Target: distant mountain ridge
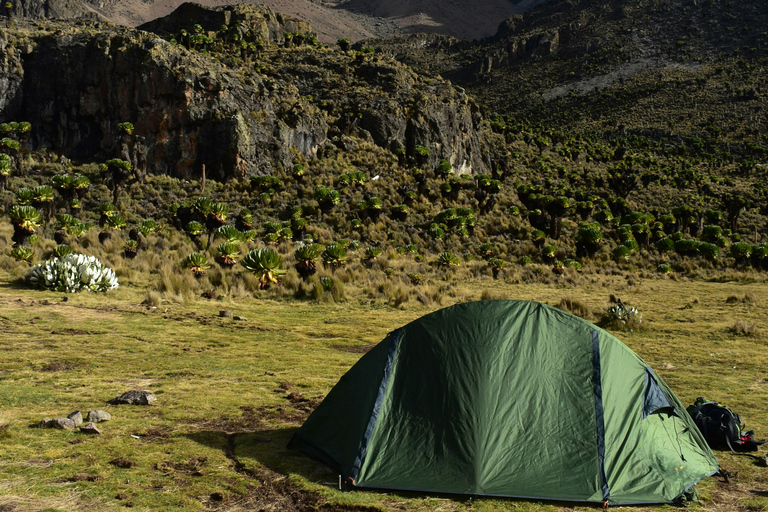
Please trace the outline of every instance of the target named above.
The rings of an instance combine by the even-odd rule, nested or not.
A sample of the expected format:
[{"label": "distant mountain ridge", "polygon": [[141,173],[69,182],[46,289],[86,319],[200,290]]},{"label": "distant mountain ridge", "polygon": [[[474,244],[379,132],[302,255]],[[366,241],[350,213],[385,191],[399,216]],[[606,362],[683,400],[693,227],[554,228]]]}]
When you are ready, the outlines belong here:
[{"label": "distant mountain ridge", "polygon": [[[278,12],[304,20],[314,27],[321,42],[332,43],[341,38],[356,40],[420,32],[441,33],[464,39],[480,39],[494,35],[500,23],[511,15],[524,12],[548,0],[482,0],[478,1],[456,0],[323,0],[259,0],[241,3],[269,6]],[[169,14],[185,2],[181,0],[171,0],[160,2],[156,0],[16,0],[16,14],[23,17],[40,18],[70,18],[85,17],[100,18],[118,24],[134,27]],[[199,4],[208,7],[219,7],[240,3],[229,0],[200,0]]]}]

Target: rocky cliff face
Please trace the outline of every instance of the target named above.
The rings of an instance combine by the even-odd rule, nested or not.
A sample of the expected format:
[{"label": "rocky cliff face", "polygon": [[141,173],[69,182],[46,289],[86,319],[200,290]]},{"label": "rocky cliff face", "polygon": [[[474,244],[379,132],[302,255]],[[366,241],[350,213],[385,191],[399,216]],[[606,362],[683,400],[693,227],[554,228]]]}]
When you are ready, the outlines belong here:
[{"label": "rocky cliff face", "polygon": [[425,79],[393,59],[375,55],[348,54],[336,51],[302,53],[293,52],[283,57],[279,66],[264,71],[280,80],[290,80],[305,97],[311,96],[314,103],[326,113],[332,124],[329,135],[335,138],[345,135],[356,135],[363,138],[370,138],[375,144],[391,150],[412,162],[435,166],[443,159],[448,160],[459,173],[485,172],[492,167],[493,153],[489,148],[489,141],[481,126],[482,118],[475,102],[462,91],[442,79]]},{"label": "rocky cliff face", "polygon": [[[205,164],[210,175],[221,178],[238,174],[268,172],[276,162],[290,164],[292,147],[310,155],[325,139],[327,127],[324,117],[299,97],[296,89],[288,84],[267,83],[255,73],[229,70],[208,57],[171,44],[152,34],[89,24],[74,25],[54,24],[48,30],[36,32],[22,30],[5,32],[0,40],[0,83],[8,85],[0,107],[0,119],[28,119],[35,125],[31,145],[53,149],[78,159],[112,158],[118,152],[116,125],[124,121],[133,122],[137,136],[145,137],[149,170],[181,177],[197,173]],[[295,109],[290,124],[278,117],[279,105],[290,104]]]},{"label": "rocky cliff face", "polygon": [[[492,164],[487,142],[479,132],[481,119],[474,102],[442,80],[425,80],[390,58],[314,47],[280,48],[272,44],[245,60],[222,53],[192,51],[147,32],[80,20],[33,25],[20,22],[18,28],[0,32],[0,121],[29,120],[34,126],[30,147],[46,147],[80,160],[97,160],[122,156],[117,123],[131,121],[146,153],[148,171],[182,177],[197,175],[205,164],[207,176],[216,178],[271,173],[278,166],[290,166],[298,153],[312,159],[330,145],[343,146],[341,139],[349,135],[372,139],[378,145],[431,166],[444,158],[465,172],[487,171]],[[279,43],[286,26],[267,14],[265,37]],[[219,23],[215,16],[239,16],[234,8],[230,14],[218,10],[208,13],[210,23]],[[192,26],[198,19],[181,18],[184,26]],[[178,26],[166,20],[166,27]],[[428,157],[419,147],[427,148]]]},{"label": "rocky cliff face", "polygon": [[137,28],[165,37],[176,34],[182,29],[191,30],[193,24],[199,24],[205,31],[219,31],[223,24],[238,32],[241,37],[249,33],[253,35],[255,39],[265,42],[281,45],[285,44],[285,34],[301,34],[306,37],[314,36],[312,28],[308,23],[293,17],[282,15],[263,5],[256,6],[243,4],[216,8],[208,8],[196,3],[184,3],[170,15],[148,22]]},{"label": "rocky cliff face", "polygon": [[73,18],[86,17],[97,18],[98,16],[94,10],[79,0],[14,0],[14,15],[18,17],[35,18]]}]

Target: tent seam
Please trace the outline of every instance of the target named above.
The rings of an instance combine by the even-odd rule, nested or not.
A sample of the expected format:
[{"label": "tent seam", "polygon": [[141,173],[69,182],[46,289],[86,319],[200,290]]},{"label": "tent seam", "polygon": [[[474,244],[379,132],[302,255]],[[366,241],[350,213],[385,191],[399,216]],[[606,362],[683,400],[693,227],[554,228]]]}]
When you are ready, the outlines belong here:
[{"label": "tent seam", "polygon": [[597,437],[598,459],[600,478],[604,502],[610,500],[610,491],[605,470],[605,434],[604,411],[602,397],[601,366],[601,360],[599,340],[599,334],[597,330],[592,330],[593,359],[593,384],[595,405]]},{"label": "tent seam", "polygon": [[376,425],[383,400],[387,390],[393,364],[394,357],[401,335],[402,329],[398,329],[392,333],[393,337],[389,347],[384,372],[377,394],[376,400],[357,455],[353,464],[350,477],[353,483],[355,483],[364,461],[368,446],[374,431]]}]

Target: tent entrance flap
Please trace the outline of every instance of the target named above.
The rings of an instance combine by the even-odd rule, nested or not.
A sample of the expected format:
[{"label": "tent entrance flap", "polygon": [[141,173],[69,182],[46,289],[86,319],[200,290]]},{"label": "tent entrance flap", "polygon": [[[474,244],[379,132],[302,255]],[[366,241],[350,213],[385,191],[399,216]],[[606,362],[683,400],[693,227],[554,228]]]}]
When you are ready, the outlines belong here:
[{"label": "tent entrance flap", "polygon": [[678,413],[663,389],[656,380],[655,373],[652,368],[646,366],[644,375],[645,383],[643,399],[642,419],[660,410],[666,410],[666,411],[679,416]]}]

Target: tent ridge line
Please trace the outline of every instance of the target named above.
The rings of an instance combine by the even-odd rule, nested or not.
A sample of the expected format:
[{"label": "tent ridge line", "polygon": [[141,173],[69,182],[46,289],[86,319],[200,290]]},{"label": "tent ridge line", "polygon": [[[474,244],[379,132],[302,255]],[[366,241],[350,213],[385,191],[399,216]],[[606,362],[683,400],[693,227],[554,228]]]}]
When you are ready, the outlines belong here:
[{"label": "tent ridge line", "polygon": [[595,328],[592,332],[593,360],[593,384],[595,405],[597,437],[598,459],[603,499],[607,503],[610,499],[610,492],[605,469],[605,432],[604,411],[602,393],[601,360],[599,334]]},{"label": "tent ridge line", "polygon": [[360,448],[351,469],[351,474],[349,478],[353,485],[361,469],[367,451],[368,445],[374,432],[383,400],[387,390],[391,373],[394,358],[399,342],[401,336],[402,328],[392,331],[392,339],[389,347],[383,376],[378,389],[376,400],[363,437]]}]

